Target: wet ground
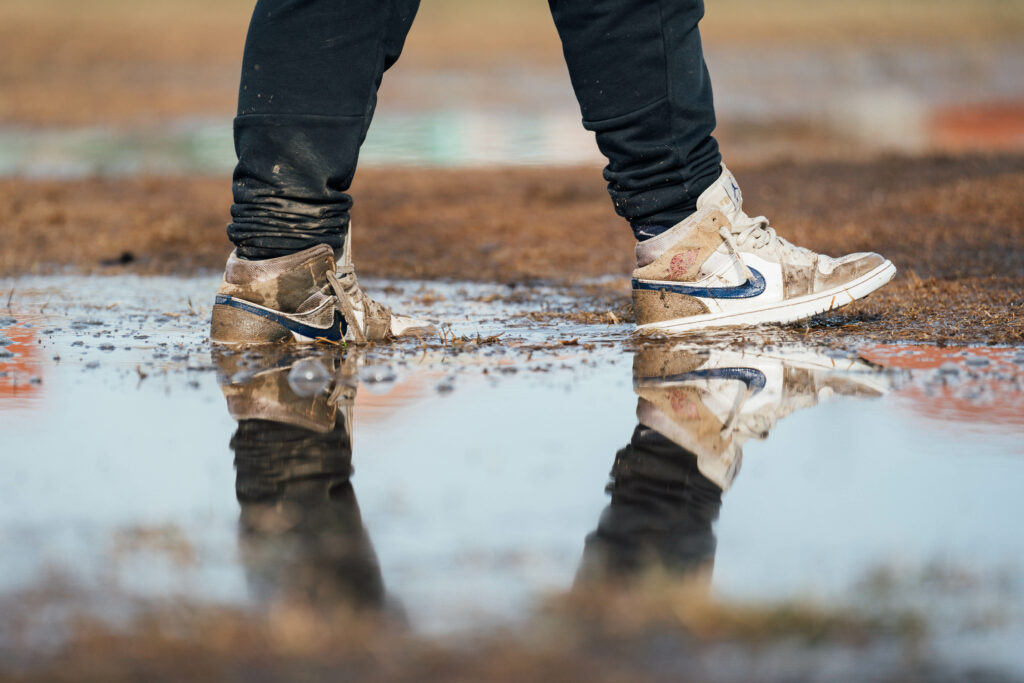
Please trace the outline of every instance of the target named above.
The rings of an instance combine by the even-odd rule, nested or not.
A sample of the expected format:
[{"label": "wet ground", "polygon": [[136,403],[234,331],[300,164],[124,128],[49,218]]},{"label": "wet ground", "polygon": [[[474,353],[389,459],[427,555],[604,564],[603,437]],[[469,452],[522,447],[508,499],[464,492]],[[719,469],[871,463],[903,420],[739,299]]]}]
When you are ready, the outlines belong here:
[{"label": "wet ground", "polygon": [[256,662],[266,671],[300,670],[315,678],[340,670],[382,678],[514,678],[558,671],[601,679],[698,677],[725,680],[861,677],[880,679],[1024,679],[1024,544],[1018,530],[1024,462],[1024,347],[942,347],[874,342],[847,330],[826,346],[806,342],[801,328],[765,328],[750,334],[680,341],[635,339],[602,298],[606,281],[567,286],[421,282],[372,283],[371,290],[410,311],[446,321],[443,337],[371,349],[267,347],[232,353],[212,351],[205,339],[209,297],[217,278],[28,276],[2,283],[12,294],[0,323],[0,465],[5,473],[0,500],[0,630],[5,672],[39,676],[70,669],[111,679],[179,673],[184,652],[196,677],[241,675]]},{"label": "wet ground", "polygon": [[[871,298],[815,323],[805,333],[826,343],[837,328],[882,342],[898,340],[946,344],[1023,343],[1024,239],[1020,197],[1024,196],[1024,155],[1007,153],[997,155],[888,156],[862,161],[799,163],[734,166],[750,213],[767,215],[780,234],[797,243],[835,256],[860,250],[881,252],[901,269],[895,281]],[[372,168],[361,170],[354,189],[354,246],[361,273],[379,277],[486,281],[520,285],[536,282],[563,283],[607,277],[600,312],[613,311],[620,319],[631,320],[627,279],[632,265],[633,239],[624,221],[614,215],[598,167],[498,168],[467,170]],[[138,179],[0,180],[0,274],[77,272],[169,274],[221,271],[230,246],[223,235],[231,199],[227,177],[153,177]]]}]

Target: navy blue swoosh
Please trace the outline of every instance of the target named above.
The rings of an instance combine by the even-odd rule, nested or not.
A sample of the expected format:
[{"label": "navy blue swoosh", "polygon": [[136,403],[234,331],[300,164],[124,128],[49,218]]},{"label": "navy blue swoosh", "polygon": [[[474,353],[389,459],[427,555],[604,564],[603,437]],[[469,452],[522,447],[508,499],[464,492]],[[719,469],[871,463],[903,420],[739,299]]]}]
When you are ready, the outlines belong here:
[{"label": "navy blue swoosh", "polygon": [[646,386],[655,387],[694,380],[717,379],[724,379],[741,381],[755,394],[761,391],[766,385],[766,377],[761,371],[754,368],[742,367],[727,367],[725,368],[713,368],[666,376],[638,378],[634,381],[638,387]]},{"label": "navy blue swoosh", "polygon": [[297,322],[279,314],[255,306],[227,295],[216,295],[215,304],[227,305],[267,319],[279,324],[289,330],[313,339],[322,338],[331,341],[341,341],[343,337],[345,324],[344,320],[338,311],[334,310],[334,319],[332,325],[328,328],[321,328],[310,326]]},{"label": "navy blue swoosh", "polygon": [[764,276],[754,268],[749,268],[753,278],[740,285],[728,287],[697,287],[689,285],[648,282],[633,278],[632,283],[632,289],[637,290],[666,291],[667,292],[705,298],[735,299],[740,298],[750,298],[762,294],[766,288],[766,282]]},{"label": "navy blue swoosh", "polygon": [[725,368],[715,368],[700,370],[664,377],[652,378],[655,382],[678,382],[697,379],[728,379],[742,381],[748,389],[752,389],[756,393],[762,390],[766,385],[766,377],[763,372],[755,368],[741,367],[727,367]]}]

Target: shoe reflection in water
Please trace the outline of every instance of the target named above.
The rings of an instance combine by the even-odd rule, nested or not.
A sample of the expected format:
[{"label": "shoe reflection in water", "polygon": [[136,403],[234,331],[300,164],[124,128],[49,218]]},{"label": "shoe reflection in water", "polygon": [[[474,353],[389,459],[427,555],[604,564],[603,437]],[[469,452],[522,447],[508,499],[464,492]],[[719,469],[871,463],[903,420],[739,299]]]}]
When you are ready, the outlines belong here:
[{"label": "shoe reflection in water", "polygon": [[240,550],[253,596],[260,604],[290,604],[326,614],[339,609],[377,608],[383,606],[385,594],[379,563],[363,524],[351,480],[352,468],[351,412],[355,394],[355,358],[338,352],[315,358],[297,358],[277,349],[256,353],[216,354],[222,388],[230,414],[239,423],[230,444],[235,457],[237,498],[240,504]]},{"label": "shoe reflection in water", "polygon": [[752,438],[765,439],[778,420],[802,408],[809,408],[828,396],[877,397],[888,391],[888,379],[860,360],[837,359],[805,349],[777,352],[744,352],[724,350],[699,350],[681,345],[643,348],[634,358],[634,391],[638,396],[637,425],[630,444],[617,453],[608,488],[612,500],[602,514],[597,530],[587,538],[578,580],[612,580],[654,571],[709,583],[716,545],[712,525],[718,516],[723,494],[739,472],[743,444]]}]

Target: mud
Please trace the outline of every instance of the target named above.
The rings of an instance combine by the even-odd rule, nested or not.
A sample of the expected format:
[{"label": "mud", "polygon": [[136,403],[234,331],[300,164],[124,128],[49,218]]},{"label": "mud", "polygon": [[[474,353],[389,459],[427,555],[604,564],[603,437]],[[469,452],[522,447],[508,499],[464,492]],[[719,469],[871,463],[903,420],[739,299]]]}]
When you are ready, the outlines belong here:
[{"label": "mud", "polygon": [[[867,338],[948,343],[1020,343],[1024,338],[1020,312],[1024,287],[1024,227],[1017,198],[1024,196],[1024,155],[889,157],[869,162],[785,164],[736,168],[749,212],[767,214],[782,235],[799,244],[834,255],[862,250],[881,252],[901,269],[895,281],[868,299],[797,328],[811,338],[827,340],[838,331]],[[369,168],[361,170],[355,184],[354,241],[359,272],[375,277],[473,280],[519,284],[540,281],[562,284],[607,277],[604,309],[630,321],[627,277],[632,267],[633,242],[626,224],[613,213],[597,168],[520,168],[462,171]],[[220,270],[229,249],[223,232],[231,195],[226,177],[95,179],[76,181],[0,179],[0,237],[6,246],[0,258],[0,274],[51,273],[69,268],[86,273],[184,274]]]}]

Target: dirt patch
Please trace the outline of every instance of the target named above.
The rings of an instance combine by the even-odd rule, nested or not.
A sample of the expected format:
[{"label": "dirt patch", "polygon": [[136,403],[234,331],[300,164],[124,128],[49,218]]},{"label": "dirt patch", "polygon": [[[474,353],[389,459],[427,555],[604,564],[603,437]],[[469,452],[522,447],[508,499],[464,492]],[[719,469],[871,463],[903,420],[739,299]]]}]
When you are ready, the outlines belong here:
[{"label": "dirt patch", "polygon": [[[1024,306],[1024,224],[1019,197],[1024,196],[1024,155],[884,159],[852,163],[787,164],[736,169],[751,213],[767,214],[782,234],[797,243],[834,255],[863,250],[882,252],[901,268],[896,280],[879,293],[832,316],[819,317],[805,333],[828,335],[838,326],[872,336],[927,341],[1011,343],[1024,341],[1021,313]],[[632,237],[625,223],[613,214],[598,168],[533,168],[454,171],[370,168],[361,170],[355,188],[355,254],[362,274],[383,277],[445,278],[505,282],[549,281],[566,282],[605,276],[626,278],[632,266]],[[221,269],[230,247],[224,235],[230,198],[228,178],[95,179],[76,181],[9,179],[0,181],[0,236],[6,246],[0,258],[0,275],[54,271],[70,265],[84,272],[186,273]]]}]

